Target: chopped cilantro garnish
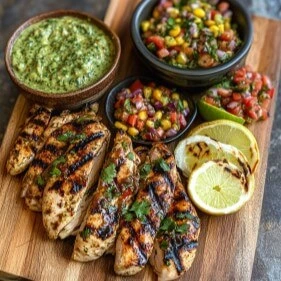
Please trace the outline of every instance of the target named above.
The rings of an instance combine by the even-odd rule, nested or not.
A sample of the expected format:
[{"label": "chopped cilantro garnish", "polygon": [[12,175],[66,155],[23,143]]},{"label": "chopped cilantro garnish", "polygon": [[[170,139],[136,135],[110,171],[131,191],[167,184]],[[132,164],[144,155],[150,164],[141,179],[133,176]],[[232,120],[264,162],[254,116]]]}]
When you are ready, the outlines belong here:
[{"label": "chopped cilantro garnish", "polygon": [[62,164],[66,162],[66,160],[64,156],[61,156],[59,157],[53,161],[52,166],[56,167],[57,165]]},{"label": "chopped cilantro garnish", "polygon": [[75,134],[75,133],[71,131],[68,131],[58,136],[57,139],[58,141],[67,142],[68,140],[73,138]]},{"label": "chopped cilantro garnish", "polygon": [[169,166],[165,161],[163,158],[159,158],[156,162],[155,160],[155,164],[154,168],[155,167],[157,171],[164,172],[166,172],[170,171],[170,167]]},{"label": "chopped cilantro garnish", "polygon": [[169,19],[168,17],[167,24],[168,29],[169,28],[173,28],[173,27],[175,24],[175,19],[170,17]]},{"label": "chopped cilantro garnish", "polygon": [[186,233],[188,231],[189,225],[185,224],[181,224],[183,225],[177,225],[175,231],[178,233],[183,234],[181,233]]},{"label": "chopped cilantro garnish", "polygon": [[142,201],[140,202],[134,202],[130,208],[126,211],[124,213],[124,217],[126,221],[130,221],[134,218],[138,218],[141,222],[145,221],[145,216],[149,214],[150,208],[150,203],[147,201]]},{"label": "chopped cilantro garnish", "polygon": [[124,106],[125,110],[129,113],[131,113],[132,109],[131,106],[130,99],[127,98],[124,103]]},{"label": "chopped cilantro garnish", "polygon": [[144,164],[140,169],[140,177],[143,179],[147,177],[151,170],[151,165],[149,164]]},{"label": "chopped cilantro garnish", "polygon": [[116,176],[116,167],[114,163],[110,163],[107,167],[102,170],[101,174],[101,178],[104,182],[108,184],[111,183]]},{"label": "chopped cilantro garnish", "polygon": [[160,229],[159,228],[160,233],[164,233],[165,232],[169,233],[173,232],[183,234],[181,233],[186,233],[188,229],[188,225],[187,224],[183,224],[179,225],[172,219],[168,217],[161,222]]},{"label": "chopped cilantro garnish", "polygon": [[131,152],[129,152],[128,155],[128,159],[132,161],[134,160],[134,154]]},{"label": "chopped cilantro garnish", "polygon": [[195,218],[192,214],[188,213],[177,213],[176,216],[177,219],[188,219],[193,220]]},{"label": "chopped cilantro garnish", "polygon": [[84,241],[85,240],[91,235],[91,229],[90,228],[86,226],[83,230],[84,231],[80,232],[80,234]]},{"label": "chopped cilantro garnish", "polygon": [[179,99],[177,105],[177,110],[178,112],[182,112],[184,109],[183,103],[181,99]]},{"label": "chopped cilantro garnish", "polygon": [[44,186],[45,185],[45,181],[41,175],[40,174],[37,178],[37,184],[40,186]]},{"label": "chopped cilantro garnish", "polygon": [[50,175],[53,176],[60,176],[61,175],[61,171],[56,167],[52,167],[50,171]]},{"label": "chopped cilantro garnish", "polygon": [[90,115],[86,115],[82,116],[75,120],[76,123],[81,124],[87,121],[88,121],[92,120],[93,116],[89,114]]},{"label": "chopped cilantro garnish", "polygon": [[107,189],[105,195],[109,200],[111,200],[115,197],[119,195],[121,193],[117,190],[116,186],[112,185],[109,185]]},{"label": "chopped cilantro garnish", "polygon": [[160,248],[163,250],[166,250],[168,247],[169,243],[167,241],[163,240],[160,244]]}]

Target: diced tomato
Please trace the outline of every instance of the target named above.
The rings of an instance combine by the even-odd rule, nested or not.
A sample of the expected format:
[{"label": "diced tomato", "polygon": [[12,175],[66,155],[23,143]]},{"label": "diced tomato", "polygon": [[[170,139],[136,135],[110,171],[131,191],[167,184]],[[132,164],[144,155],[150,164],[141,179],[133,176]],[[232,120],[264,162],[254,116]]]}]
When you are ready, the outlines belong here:
[{"label": "diced tomato", "polygon": [[135,96],[131,99],[131,102],[135,104],[141,102],[143,102],[143,96],[140,94],[139,94]]},{"label": "diced tomato", "polygon": [[171,112],[170,115],[170,119],[171,123],[176,123],[177,121],[177,112],[173,111],[175,112]]},{"label": "diced tomato", "polygon": [[263,109],[262,110],[262,114],[261,118],[262,120],[266,120],[269,116],[269,112],[267,110]]},{"label": "diced tomato", "polygon": [[183,114],[179,114],[178,119],[179,117],[179,121],[180,127],[181,129],[185,127],[186,127],[187,123],[187,122]]},{"label": "diced tomato", "polygon": [[245,104],[246,108],[250,108],[254,106],[253,105],[257,103],[257,98],[255,97],[250,96],[248,97],[243,99],[243,103]]},{"label": "diced tomato", "polygon": [[259,91],[262,89],[263,83],[260,79],[255,79],[253,82],[253,89],[258,92]]},{"label": "diced tomato", "polygon": [[138,119],[136,123],[136,127],[140,132],[143,128],[145,123],[144,122],[144,121]]},{"label": "diced tomato", "polygon": [[117,100],[114,105],[114,108],[117,109],[123,106],[124,102],[124,100],[125,99],[121,98]]},{"label": "diced tomato", "polygon": [[157,56],[160,58],[164,58],[168,56],[169,56],[169,52],[168,49],[164,48],[161,49],[157,51]]},{"label": "diced tomato", "polygon": [[215,15],[218,14],[218,11],[214,10],[211,10],[211,19],[214,20]]},{"label": "diced tomato", "polygon": [[182,46],[175,46],[170,49],[172,50],[176,50],[174,51],[180,52],[182,48],[180,47]]},{"label": "diced tomato", "polygon": [[233,32],[232,30],[228,30],[230,31],[226,31],[221,34],[220,39],[224,41],[228,41],[228,42],[232,40],[233,38],[234,33]]},{"label": "diced tomato", "polygon": [[158,129],[156,130],[158,135],[160,139],[162,138],[165,132],[162,127],[158,127],[160,128],[156,128]]},{"label": "diced tomato", "polygon": [[230,97],[232,94],[232,90],[223,88],[218,88],[217,90],[218,94],[222,97]]},{"label": "diced tomato", "polygon": [[258,118],[258,117],[255,111],[253,110],[248,110],[246,113],[248,116],[249,117],[254,120],[257,120]]},{"label": "diced tomato", "polygon": [[123,193],[121,197],[123,200],[132,194],[132,190],[129,188],[127,188]]},{"label": "diced tomato", "polygon": [[270,89],[272,88],[272,84],[271,81],[267,75],[262,75],[262,79],[263,85]]},{"label": "diced tomato", "polygon": [[264,99],[261,104],[262,105],[260,105],[262,109],[269,111],[271,100],[269,99]]},{"label": "diced tomato", "polygon": [[141,81],[139,80],[135,80],[131,86],[130,85],[130,90],[132,93],[139,89],[143,89],[144,86],[143,85]]},{"label": "diced tomato", "polygon": [[232,95],[232,97],[234,101],[238,101],[242,100],[242,97],[240,93],[238,93],[234,92]]},{"label": "diced tomato", "polygon": [[136,123],[138,118],[136,114],[130,114],[128,118],[127,123],[129,124],[133,127],[135,127]]},{"label": "diced tomato", "polygon": [[241,114],[241,106],[237,106],[233,108],[227,108],[227,110],[228,112],[237,116],[240,116]]},{"label": "diced tomato", "polygon": [[205,96],[205,102],[211,105],[215,105],[216,106],[215,100],[211,97],[207,96]]},{"label": "diced tomato", "polygon": [[151,36],[146,39],[146,43],[154,43],[157,48],[157,49],[161,49],[165,47],[164,38],[160,36],[157,35],[153,35]]},{"label": "diced tomato", "polygon": [[226,97],[221,99],[221,103],[224,107],[225,106],[231,101],[231,97]]},{"label": "diced tomato", "polygon": [[272,88],[267,91],[267,92],[272,100],[273,97],[274,95],[274,88]]},{"label": "diced tomato", "polygon": [[226,12],[229,8],[229,3],[225,2],[220,2],[222,3],[219,3],[217,7],[220,12],[222,13]]}]

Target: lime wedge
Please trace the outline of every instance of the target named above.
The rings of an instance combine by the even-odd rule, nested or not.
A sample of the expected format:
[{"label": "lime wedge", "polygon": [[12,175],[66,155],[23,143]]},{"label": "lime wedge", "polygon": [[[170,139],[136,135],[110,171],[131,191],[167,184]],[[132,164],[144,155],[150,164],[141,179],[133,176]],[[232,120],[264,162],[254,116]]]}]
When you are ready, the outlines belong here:
[{"label": "lime wedge", "polygon": [[[239,210],[251,197],[253,189],[248,189],[247,180],[244,174],[234,165],[230,163],[219,161],[208,161],[193,171],[189,179],[188,186],[188,192],[194,204],[203,212],[213,215],[223,215],[233,213]],[[253,175],[250,181],[254,181]],[[251,182],[251,187],[255,183]]]},{"label": "lime wedge", "polygon": [[211,121],[220,119],[224,119],[233,121],[244,125],[245,121],[242,117],[239,117],[226,111],[226,110],[216,107],[205,102],[201,99],[197,102],[198,109],[201,116],[207,121]]},{"label": "lime wedge", "polygon": [[204,135],[223,143],[234,146],[244,154],[248,161],[252,173],[254,173],[257,167],[260,157],[257,141],[251,131],[244,126],[232,121],[226,120],[217,120],[215,121],[202,123],[202,124],[196,127],[190,132],[189,136],[200,135]]}]

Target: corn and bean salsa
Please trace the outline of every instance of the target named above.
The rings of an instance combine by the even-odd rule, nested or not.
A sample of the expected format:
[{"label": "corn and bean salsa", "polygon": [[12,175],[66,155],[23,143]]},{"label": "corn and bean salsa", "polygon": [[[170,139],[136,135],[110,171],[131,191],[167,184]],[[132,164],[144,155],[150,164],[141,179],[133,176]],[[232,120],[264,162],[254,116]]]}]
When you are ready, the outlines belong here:
[{"label": "corn and bean salsa", "polygon": [[114,116],[116,120],[115,127],[125,131],[134,138],[149,141],[159,141],[176,135],[180,131],[184,129],[187,125],[187,119],[186,119],[190,112],[188,102],[180,97],[179,93],[174,89],[172,90],[168,88],[152,82],[144,84],[139,80],[135,80],[130,86],[129,88],[123,88],[116,96],[114,107],[115,109]]},{"label": "corn and bean salsa", "polygon": [[271,81],[267,75],[261,74],[252,70],[250,66],[246,66],[238,69],[224,78],[221,83],[210,88],[202,98],[202,100],[209,104],[225,110],[234,115],[244,118],[246,122],[250,123],[255,121],[268,119],[269,114],[270,104],[274,94],[274,89]]},{"label": "corn and bean salsa", "polygon": [[232,23],[232,11],[230,10],[229,3],[225,2],[197,0],[161,0],[159,4],[154,9],[151,18],[141,23],[141,32],[143,41],[147,48],[160,59],[171,65],[181,68],[210,68],[230,60],[236,52],[241,44],[241,41],[236,29],[236,25]]}]

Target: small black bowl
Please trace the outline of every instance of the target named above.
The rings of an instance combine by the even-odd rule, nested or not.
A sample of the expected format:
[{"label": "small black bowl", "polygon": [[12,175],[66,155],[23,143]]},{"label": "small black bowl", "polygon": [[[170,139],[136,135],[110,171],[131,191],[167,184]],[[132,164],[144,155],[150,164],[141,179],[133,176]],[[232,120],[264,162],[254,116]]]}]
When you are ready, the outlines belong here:
[{"label": "small black bowl", "polygon": [[218,83],[223,77],[227,73],[236,68],[243,66],[247,55],[251,47],[253,34],[253,29],[250,15],[246,7],[236,0],[226,0],[230,4],[230,8],[233,12],[233,22],[237,23],[238,27],[238,32],[243,43],[235,54],[228,62],[206,69],[183,69],[167,64],[159,59],[147,49],[142,40],[140,32],[140,26],[142,21],[150,18],[154,7],[160,0],[142,0],[135,10],[131,22],[131,35],[135,49],[140,58],[148,67],[153,69],[158,76],[162,79],[181,87],[195,87],[200,88],[212,85]]},{"label": "small black bowl", "polygon": [[[114,105],[117,94],[124,88],[128,88],[135,80],[139,79],[142,83],[146,84],[150,82],[154,82],[158,85],[162,85],[168,88],[172,88],[167,83],[150,78],[142,76],[131,76],[120,82],[113,87],[108,94],[105,105],[105,112],[108,120],[113,129],[117,130],[114,125],[115,121],[114,114]],[[190,111],[187,117],[187,124],[185,128],[180,131],[175,136],[167,138],[160,141],[164,143],[169,143],[176,140],[186,132],[193,122],[197,114],[197,108],[195,103],[192,98],[189,97],[177,88],[177,92],[180,94],[181,98],[184,98],[188,103]],[[155,142],[140,139],[132,138],[132,142],[143,145],[150,145]]]}]

